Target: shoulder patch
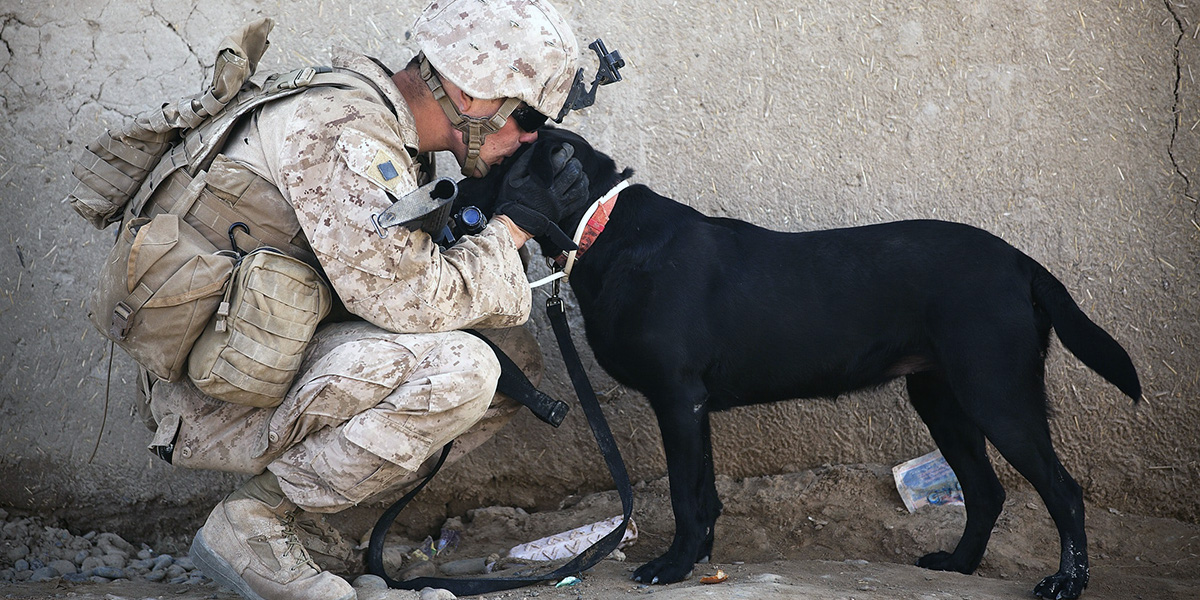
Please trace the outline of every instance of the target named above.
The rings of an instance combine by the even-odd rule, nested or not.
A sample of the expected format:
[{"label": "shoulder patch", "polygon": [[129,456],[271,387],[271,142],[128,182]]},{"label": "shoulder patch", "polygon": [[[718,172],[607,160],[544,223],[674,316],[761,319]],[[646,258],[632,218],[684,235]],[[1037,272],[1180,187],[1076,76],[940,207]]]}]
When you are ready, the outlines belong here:
[{"label": "shoulder patch", "polygon": [[336,147],[351,170],[394,195],[403,195],[417,186],[410,169],[412,163],[406,152],[396,153],[392,148],[360,131],[347,127],[339,137]]}]

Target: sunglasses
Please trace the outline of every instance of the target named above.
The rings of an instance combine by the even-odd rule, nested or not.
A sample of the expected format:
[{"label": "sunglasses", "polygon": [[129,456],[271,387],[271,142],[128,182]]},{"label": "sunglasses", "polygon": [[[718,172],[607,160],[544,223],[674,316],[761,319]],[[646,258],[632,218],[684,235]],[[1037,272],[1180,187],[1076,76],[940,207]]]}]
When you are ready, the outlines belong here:
[{"label": "sunglasses", "polygon": [[510,117],[515,120],[519,128],[528,133],[536,132],[547,120],[547,116],[539,112],[535,109],[527,105],[523,104],[512,112]]}]

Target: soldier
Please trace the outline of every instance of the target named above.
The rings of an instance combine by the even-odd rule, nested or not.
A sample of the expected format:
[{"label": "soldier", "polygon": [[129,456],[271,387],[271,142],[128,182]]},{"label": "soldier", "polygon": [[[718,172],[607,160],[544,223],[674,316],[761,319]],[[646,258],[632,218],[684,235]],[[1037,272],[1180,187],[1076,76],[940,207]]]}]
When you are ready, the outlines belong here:
[{"label": "soldier", "polygon": [[418,19],[411,33],[422,52],[397,74],[364,56],[336,56],[333,65],[363,74],[377,89],[318,87],[259,108],[235,128],[207,175],[207,185],[247,214],[298,224],[298,245],[309,246],[352,320],[320,326],[284,399],[276,409],[245,406],[207,398],[188,382],[157,382],[149,389],[150,407],[157,429],[152,448],[180,466],[257,474],[219,503],[195,536],[190,555],[209,577],[250,599],[350,600],[356,593],[345,579],[319,568],[304,544],[324,554],[337,554],[336,536],[314,514],[331,513],[390,495],[428,471],[442,445],[459,437],[450,461],[489,438],[515,412],[515,403],[494,394],[500,368],[491,348],[462,328],[500,328],[491,336],[528,372],[541,373],[540,354],[532,337],[522,327],[531,309],[531,294],[518,250],[529,239],[546,234],[545,222],[587,203],[587,180],[576,160],[568,160],[552,182],[530,180],[479,234],[466,236],[443,253],[425,231],[397,227],[384,239],[372,228],[372,217],[418,186],[424,155],[441,150],[453,152],[466,176],[480,176],[535,135],[547,118],[562,119],[575,81],[579,48],[568,24],[545,0],[437,0]]}]

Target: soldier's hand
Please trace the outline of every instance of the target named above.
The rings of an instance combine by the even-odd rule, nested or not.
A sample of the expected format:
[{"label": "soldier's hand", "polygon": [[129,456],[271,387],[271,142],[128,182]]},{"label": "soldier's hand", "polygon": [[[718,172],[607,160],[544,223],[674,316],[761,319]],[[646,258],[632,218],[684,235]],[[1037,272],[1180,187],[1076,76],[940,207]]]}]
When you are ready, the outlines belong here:
[{"label": "soldier's hand", "polygon": [[574,149],[568,142],[549,148],[548,154],[531,149],[520,156],[508,173],[497,200],[496,213],[506,215],[519,227],[541,242],[549,242],[563,250],[574,250],[577,246],[559,226],[563,219],[583,211],[589,202],[589,180],[578,159],[573,157]]}]

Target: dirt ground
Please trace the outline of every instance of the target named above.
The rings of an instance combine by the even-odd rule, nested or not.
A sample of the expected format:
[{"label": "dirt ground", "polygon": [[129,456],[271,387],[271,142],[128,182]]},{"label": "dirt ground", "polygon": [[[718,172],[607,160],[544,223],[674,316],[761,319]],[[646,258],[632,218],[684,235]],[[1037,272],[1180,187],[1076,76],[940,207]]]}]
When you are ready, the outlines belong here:
[{"label": "dirt ground", "polygon": [[[735,480],[721,477],[717,486],[727,509],[718,523],[714,562],[698,566],[690,580],[667,586],[646,586],[628,580],[631,570],[669,545],[672,526],[666,479],[645,483],[636,487],[638,540],[623,549],[624,561],[610,558],[583,575],[580,585],[557,589],[545,584],[484,596],[499,599],[608,599],[646,595],[661,600],[810,598],[816,600],[952,599],[993,600],[1028,597],[1034,583],[1057,569],[1057,536],[1042,504],[1030,489],[1011,490],[980,570],[972,576],[928,571],[911,565],[919,554],[949,547],[958,539],[965,516],[961,507],[925,507],[910,515],[899,500],[889,467],[881,465],[830,466],[791,474]],[[1093,600],[1188,600],[1200,597],[1200,526],[1167,519],[1136,516],[1098,506],[1089,506],[1088,525],[1091,547],[1091,582],[1084,597]],[[475,509],[444,524],[462,535],[458,548],[438,562],[503,554],[511,546],[620,514],[620,502],[614,491],[567,499],[561,509],[532,513],[511,506]],[[184,600],[232,600],[237,596],[210,584],[198,586],[121,581],[103,584],[29,583],[0,586],[0,597],[47,600],[68,597],[83,600],[134,600],[151,597]],[[722,584],[704,585],[698,580],[721,569],[730,577]],[[393,539],[389,542],[415,545],[416,540]]]}]

